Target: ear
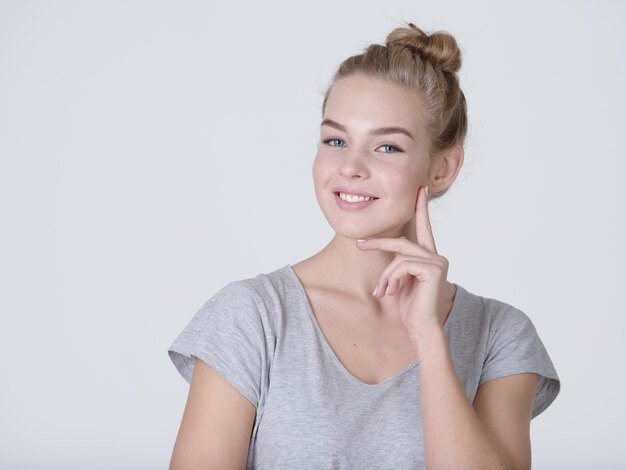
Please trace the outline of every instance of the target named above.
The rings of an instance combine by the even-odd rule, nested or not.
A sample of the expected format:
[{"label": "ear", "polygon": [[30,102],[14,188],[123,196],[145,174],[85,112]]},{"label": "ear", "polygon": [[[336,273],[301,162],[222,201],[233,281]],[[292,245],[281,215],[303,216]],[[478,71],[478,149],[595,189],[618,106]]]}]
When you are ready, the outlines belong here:
[{"label": "ear", "polygon": [[429,170],[429,192],[434,194],[442,192],[448,189],[452,184],[456,178],[462,166],[464,159],[464,150],[461,145],[455,144],[455,145],[433,156],[432,163]]}]

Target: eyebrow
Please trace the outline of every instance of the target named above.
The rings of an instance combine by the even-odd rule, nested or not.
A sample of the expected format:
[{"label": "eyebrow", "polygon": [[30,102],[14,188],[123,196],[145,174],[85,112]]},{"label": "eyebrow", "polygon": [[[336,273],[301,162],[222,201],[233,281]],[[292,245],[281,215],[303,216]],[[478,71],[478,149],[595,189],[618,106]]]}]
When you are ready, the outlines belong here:
[{"label": "eyebrow", "polygon": [[[369,132],[370,135],[376,136],[394,134],[403,134],[409,136],[412,140],[416,140],[411,133],[407,130],[401,127],[397,126],[390,126],[388,127],[383,127],[374,129]],[[347,132],[346,128],[342,125],[335,121],[330,119],[325,119],[321,122],[321,126],[327,125],[328,126],[336,129],[343,132]]]}]

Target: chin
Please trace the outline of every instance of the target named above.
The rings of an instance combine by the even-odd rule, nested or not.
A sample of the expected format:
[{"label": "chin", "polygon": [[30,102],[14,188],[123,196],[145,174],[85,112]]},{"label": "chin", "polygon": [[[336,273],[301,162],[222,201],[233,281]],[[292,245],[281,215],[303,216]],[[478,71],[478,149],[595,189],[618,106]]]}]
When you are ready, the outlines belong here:
[{"label": "chin", "polygon": [[386,220],[381,220],[380,213],[378,217],[355,217],[348,214],[342,214],[337,212],[334,207],[329,208],[319,204],[327,221],[335,233],[339,236],[350,239],[364,239],[376,237],[383,238],[392,238],[399,237],[406,234],[407,228],[407,222],[406,217],[401,217],[405,214],[389,214],[396,217],[390,217]]},{"label": "chin", "polygon": [[330,223],[331,226],[337,236],[355,240],[360,239],[398,237],[403,235],[403,226],[397,226],[393,227],[385,226],[374,226],[370,225],[367,227],[364,226],[365,224],[347,226],[346,224],[336,224]]}]

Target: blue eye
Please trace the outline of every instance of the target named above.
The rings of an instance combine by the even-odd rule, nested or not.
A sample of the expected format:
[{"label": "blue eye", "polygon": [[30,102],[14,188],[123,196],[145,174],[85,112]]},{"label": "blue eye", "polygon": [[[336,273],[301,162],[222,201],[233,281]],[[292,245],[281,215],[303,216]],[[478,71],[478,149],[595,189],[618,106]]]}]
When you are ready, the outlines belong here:
[{"label": "blue eye", "polygon": [[388,150],[383,150],[383,153],[391,153],[402,152],[402,150],[394,145],[393,145],[386,144],[382,145],[378,148],[386,149]]},{"label": "blue eye", "polygon": [[341,139],[335,138],[328,138],[330,139],[323,140],[323,143],[330,146],[335,147],[343,147],[345,146],[345,142]]}]

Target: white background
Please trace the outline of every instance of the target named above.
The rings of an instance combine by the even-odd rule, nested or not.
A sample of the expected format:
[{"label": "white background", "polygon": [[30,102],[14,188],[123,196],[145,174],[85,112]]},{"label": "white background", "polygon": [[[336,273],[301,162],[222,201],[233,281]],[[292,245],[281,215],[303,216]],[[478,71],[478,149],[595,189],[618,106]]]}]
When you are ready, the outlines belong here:
[{"label": "white background", "polygon": [[614,1],[563,2],[319,1],[312,2],[64,2],[1,1],[0,9],[0,469],[142,469],[167,468],[189,387],[170,363],[166,349],[200,306],[225,283],[298,262],[321,249],[333,235],[315,201],[310,170],[317,144],[322,94],[336,65],[371,42],[381,42],[392,28],[410,20],[428,30],[445,29],[455,34],[465,55],[460,79],[468,100],[470,123],[465,166],[448,194],[432,204],[431,213],[439,252],[450,260],[449,279],[477,294],[503,300],[525,311],[534,322],[562,378],[561,396],[532,425],[534,469],[626,469],[626,369],[626,314],[622,301],[626,269],[624,112],[626,104],[626,3]]}]

